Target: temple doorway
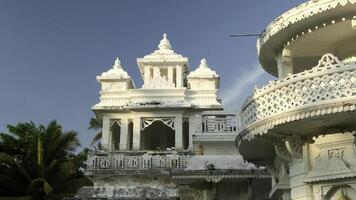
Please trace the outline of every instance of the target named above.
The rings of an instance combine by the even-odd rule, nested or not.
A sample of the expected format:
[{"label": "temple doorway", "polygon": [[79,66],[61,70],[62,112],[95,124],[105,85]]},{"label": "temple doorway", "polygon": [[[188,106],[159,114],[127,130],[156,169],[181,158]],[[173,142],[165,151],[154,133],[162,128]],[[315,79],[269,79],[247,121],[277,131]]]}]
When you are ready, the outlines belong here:
[{"label": "temple doorway", "polygon": [[175,131],[160,120],[156,120],[142,131],[141,136],[141,149],[146,150],[159,150],[163,151],[173,149],[175,145]]}]

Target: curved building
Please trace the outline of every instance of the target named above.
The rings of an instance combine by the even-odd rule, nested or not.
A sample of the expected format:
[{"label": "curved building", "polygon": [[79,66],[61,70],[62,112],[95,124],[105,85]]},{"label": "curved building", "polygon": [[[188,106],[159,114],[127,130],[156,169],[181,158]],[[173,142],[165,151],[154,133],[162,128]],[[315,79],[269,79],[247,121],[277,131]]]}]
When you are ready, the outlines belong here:
[{"label": "curved building", "polygon": [[259,59],[264,70],[278,78],[258,90],[257,88],[241,107],[241,129],[239,135],[236,139],[236,145],[245,159],[257,165],[265,165],[273,177],[270,198],[277,199],[311,200],[338,199],[356,199],[356,155],[355,142],[356,118],[356,0],[312,0],[293,8],[272,21],[262,33],[257,43]]}]

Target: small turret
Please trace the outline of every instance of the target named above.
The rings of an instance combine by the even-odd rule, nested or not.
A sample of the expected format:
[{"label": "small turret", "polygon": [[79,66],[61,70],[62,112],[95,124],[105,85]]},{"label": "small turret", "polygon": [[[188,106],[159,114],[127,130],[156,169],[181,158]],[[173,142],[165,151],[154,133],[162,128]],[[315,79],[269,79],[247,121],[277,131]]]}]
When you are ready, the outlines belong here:
[{"label": "small turret", "polygon": [[190,86],[190,89],[195,90],[211,90],[218,89],[220,85],[220,79],[218,74],[214,71],[209,68],[207,61],[204,57],[197,69],[191,72],[188,76],[188,82]]},{"label": "small turret", "polygon": [[135,87],[131,78],[128,74],[123,68],[119,59],[120,58],[116,58],[115,62],[111,69],[106,72],[102,72],[101,76],[97,76],[97,79],[99,83],[100,81],[102,87],[101,91],[120,91],[127,90]]}]

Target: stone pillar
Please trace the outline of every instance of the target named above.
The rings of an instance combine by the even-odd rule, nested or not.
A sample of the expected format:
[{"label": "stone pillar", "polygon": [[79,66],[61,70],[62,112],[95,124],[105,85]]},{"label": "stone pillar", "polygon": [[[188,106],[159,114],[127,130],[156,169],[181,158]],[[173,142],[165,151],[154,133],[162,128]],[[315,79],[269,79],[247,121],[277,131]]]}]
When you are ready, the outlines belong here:
[{"label": "stone pillar", "polygon": [[303,145],[303,151],[302,160],[294,158],[291,162],[290,165],[290,179],[291,195],[291,199],[306,200],[311,200],[313,199],[313,195],[312,186],[307,184],[303,182],[303,178],[308,174],[310,169],[309,162],[309,155],[308,157],[309,151],[308,144],[304,144],[306,145]]},{"label": "stone pillar", "polygon": [[140,117],[135,117],[133,123],[133,150],[140,150],[141,141],[140,141],[141,139],[140,130],[140,126],[141,120],[140,122]]},{"label": "stone pillar", "polygon": [[189,140],[188,142],[189,146],[188,146],[190,150],[193,150],[194,149],[193,144],[193,135],[195,134],[196,130],[196,128],[197,124],[202,123],[195,120],[197,120],[196,115],[193,115],[189,117]]},{"label": "stone pillar", "polygon": [[122,150],[128,150],[128,122],[129,124],[128,118],[122,118],[121,121],[120,138],[120,145],[119,149]]},{"label": "stone pillar", "polygon": [[281,53],[276,58],[277,65],[278,71],[278,78],[281,79],[285,77],[289,74],[293,74],[293,68],[292,55],[290,50],[284,49],[283,49]]},{"label": "stone pillar", "polygon": [[158,67],[153,67],[153,77],[160,76],[160,68]]},{"label": "stone pillar", "polygon": [[176,87],[182,87],[182,77],[183,79],[182,74],[182,66],[178,65],[176,67]]},{"label": "stone pillar", "polygon": [[173,74],[173,67],[168,67],[168,73],[167,71],[168,75],[167,73],[168,78],[168,82],[173,83],[174,83]]},{"label": "stone pillar", "polygon": [[178,115],[180,116],[176,116],[174,120],[175,134],[175,149],[178,150],[182,150],[183,148],[183,126],[182,115]]},{"label": "stone pillar", "polygon": [[111,131],[110,118],[106,116],[103,116],[103,121],[102,136],[101,140],[102,148],[107,151],[111,150],[111,140],[110,142],[111,135]]},{"label": "stone pillar", "polygon": [[147,86],[150,80],[151,75],[150,72],[151,74],[150,66],[145,66],[144,71],[144,84],[147,88]]}]

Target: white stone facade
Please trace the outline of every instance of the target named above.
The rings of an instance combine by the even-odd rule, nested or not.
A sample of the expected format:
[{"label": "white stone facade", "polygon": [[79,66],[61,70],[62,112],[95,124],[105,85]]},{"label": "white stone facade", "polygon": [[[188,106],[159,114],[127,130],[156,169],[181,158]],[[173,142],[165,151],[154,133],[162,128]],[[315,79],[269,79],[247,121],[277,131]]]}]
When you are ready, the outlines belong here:
[{"label": "white stone facade", "polygon": [[240,114],[241,124],[240,133],[236,140],[236,145],[244,158],[256,164],[265,166],[272,175],[272,188],[270,192],[271,199],[315,200],[356,199],[356,159],[355,142],[356,120],[356,52],[355,39],[356,1],[350,0],[318,0],[305,3],[283,14],[271,23],[259,38],[257,47],[260,61],[265,70],[279,78],[260,89],[256,89],[243,105]]},{"label": "white stone facade", "polygon": [[156,50],[152,53],[136,60],[144,83],[141,87],[137,88],[134,82],[121,65],[120,60],[116,59],[114,66],[108,71],[101,74],[97,79],[101,85],[100,102],[92,107],[98,119],[103,121],[101,145],[103,149],[88,156],[86,174],[94,181],[94,187],[82,188],[78,193],[78,197],[85,199],[92,198],[117,199],[160,199],[164,200],[173,199],[189,200],[238,199],[260,199],[268,196],[268,188],[260,189],[259,185],[268,185],[270,181],[270,176],[265,168],[257,168],[252,164],[245,162],[234,146],[234,141],[238,133],[238,122],[236,114],[224,112],[217,91],[220,86],[220,76],[209,67],[206,59],[202,59],[198,67],[190,72],[187,58],[174,52],[165,33]]}]

